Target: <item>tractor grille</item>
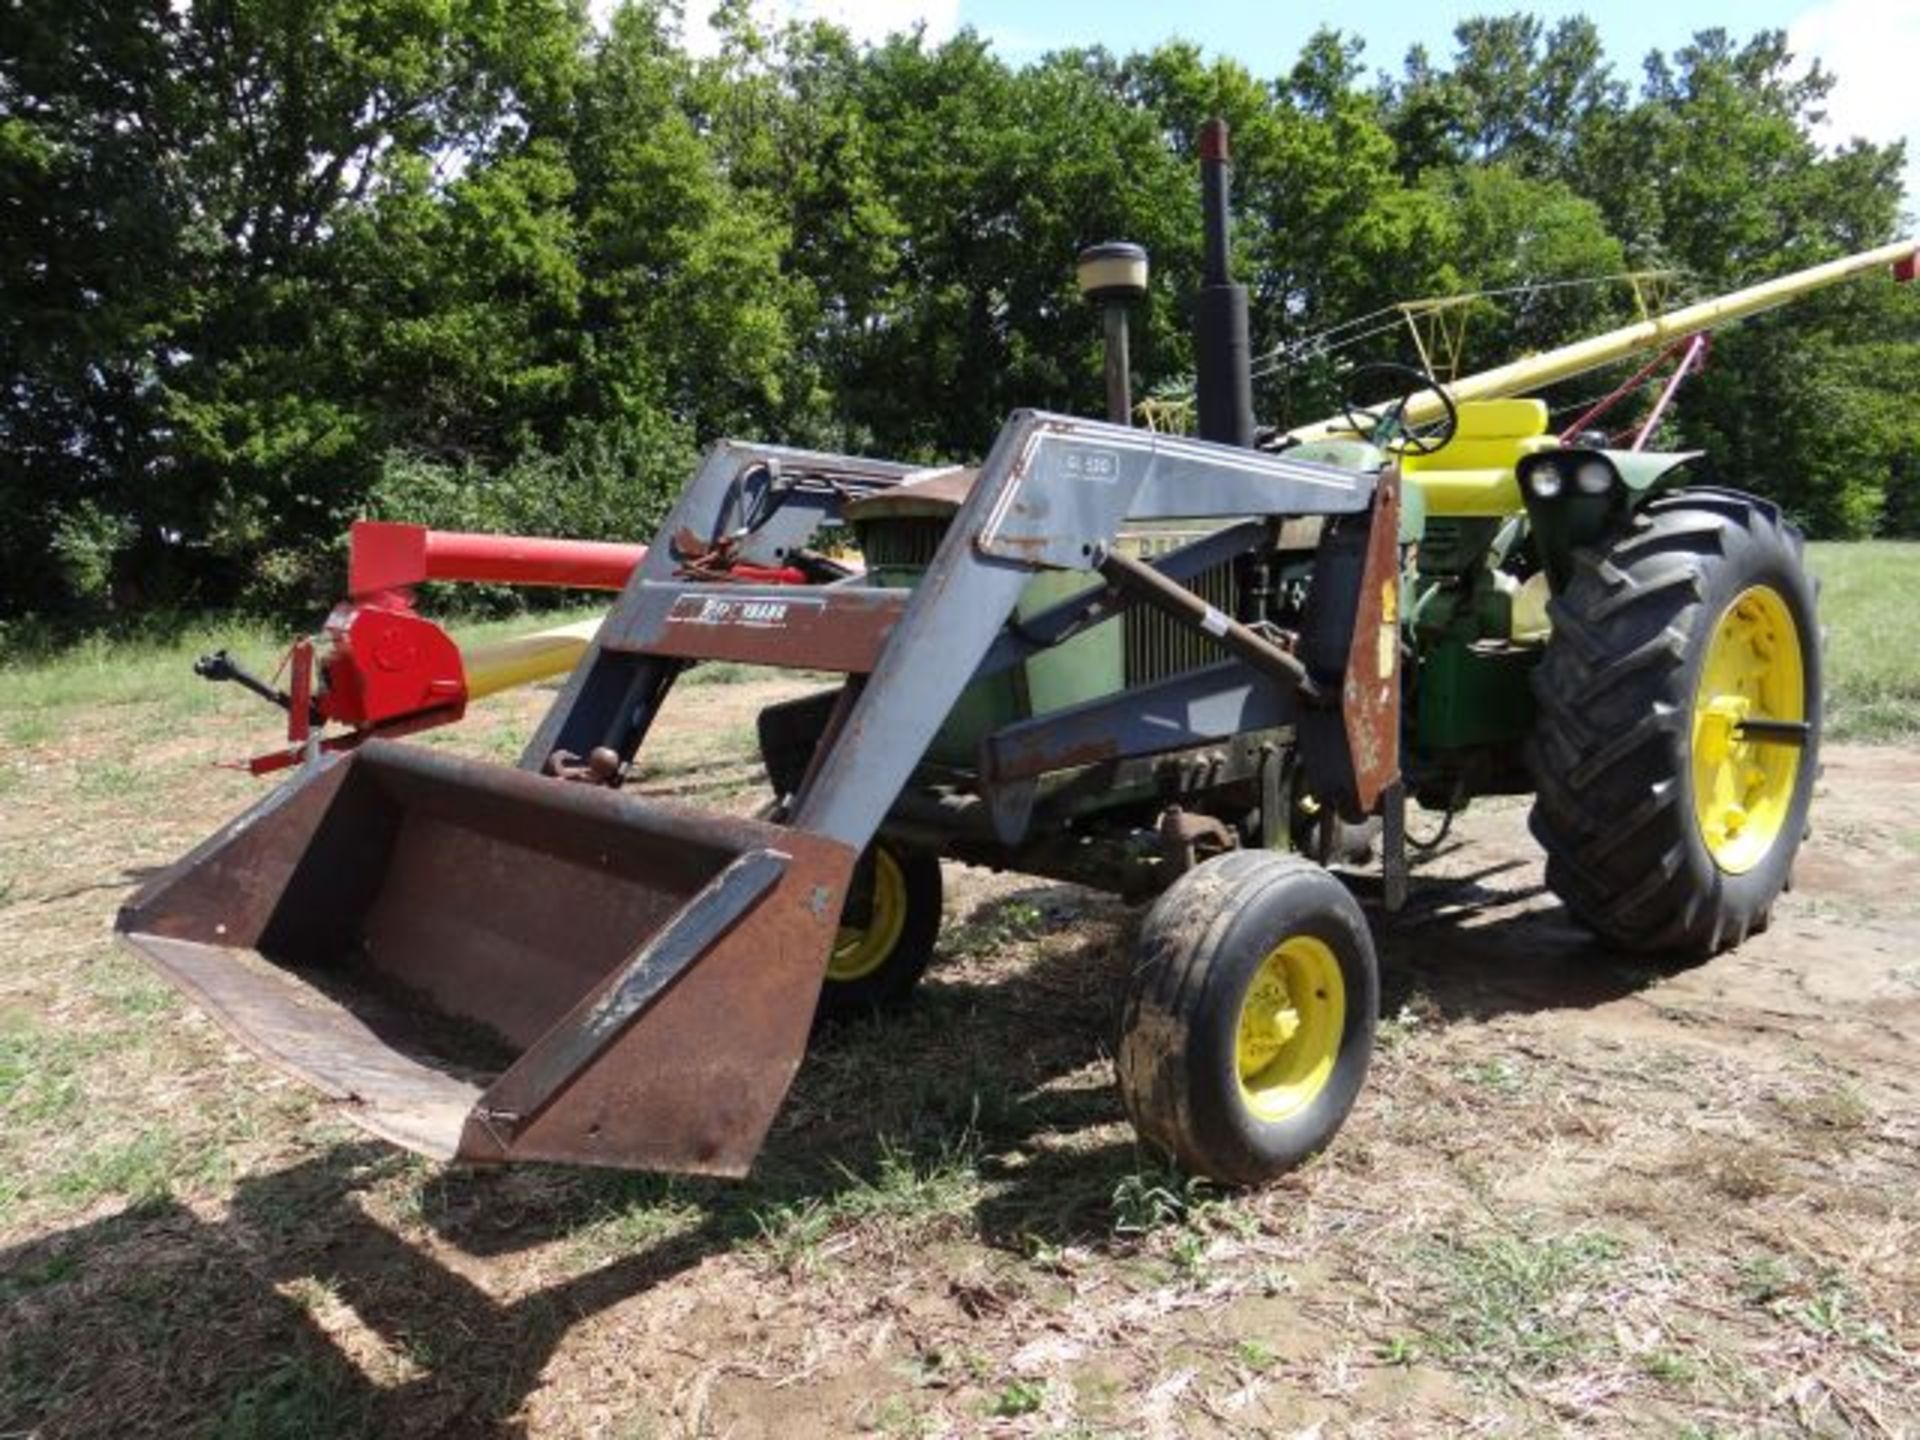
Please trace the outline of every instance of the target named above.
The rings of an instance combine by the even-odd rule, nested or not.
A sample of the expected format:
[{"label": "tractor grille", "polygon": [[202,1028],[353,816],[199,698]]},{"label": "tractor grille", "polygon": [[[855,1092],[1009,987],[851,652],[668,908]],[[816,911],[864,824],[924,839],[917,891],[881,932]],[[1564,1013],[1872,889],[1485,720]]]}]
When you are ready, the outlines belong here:
[{"label": "tractor grille", "polygon": [[[1158,611],[1136,604],[1122,619],[1126,683],[1132,686],[1161,679],[1222,659],[1224,653],[1215,642],[1179,625]],[[1127,532],[1121,541],[1126,550],[1140,560],[1151,560],[1203,537],[1205,530],[1167,530]],[[1233,564],[1228,562],[1201,573],[1186,588],[1228,615],[1238,614]]]},{"label": "tractor grille", "polygon": [[[1181,626],[1157,610],[1136,606],[1123,617],[1125,676],[1129,686],[1151,682],[1225,658],[1217,643]],[[1229,562],[1204,572],[1186,587],[1229,616],[1235,612],[1233,565]]]},{"label": "tractor grille", "polygon": [[889,517],[883,522],[871,522],[858,527],[858,542],[866,564],[876,570],[910,569],[923,570],[930,564],[947,530],[949,522],[946,517],[931,516],[927,517]]},{"label": "tractor grille", "polygon": [[[1146,683],[1217,661],[1223,655],[1218,646],[1208,639],[1182,627],[1156,610],[1137,605],[1122,618],[1125,680],[1130,685]],[[867,565],[877,572],[919,572],[929,565],[947,530],[946,517],[890,517],[884,522],[860,526],[859,543]],[[1202,573],[1188,588],[1227,614],[1237,613],[1234,589],[1234,566],[1229,562]],[[1202,532],[1171,531],[1127,534],[1123,542],[1129,553],[1149,560],[1198,538]]]}]

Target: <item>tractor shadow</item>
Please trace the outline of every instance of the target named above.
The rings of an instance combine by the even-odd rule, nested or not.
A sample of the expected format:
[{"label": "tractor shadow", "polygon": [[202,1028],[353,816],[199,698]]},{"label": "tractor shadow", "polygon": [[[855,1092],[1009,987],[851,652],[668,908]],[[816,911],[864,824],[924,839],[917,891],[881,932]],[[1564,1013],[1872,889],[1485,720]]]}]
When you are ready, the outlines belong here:
[{"label": "tractor shadow", "polygon": [[[1108,1084],[1058,1083],[1102,1059],[1111,1018],[1094,1008],[1113,987],[1111,943],[1067,938],[1031,966],[993,979],[968,960],[907,1012],[821,1031],[752,1177],[728,1182],[530,1166],[496,1171],[426,1168],[374,1141],[337,1141],[279,1169],[244,1177],[214,1204],[157,1198],[0,1252],[0,1435],[516,1436],[527,1433],[526,1404],[565,1338],[582,1324],[644,1297],[714,1257],[749,1251],[749,1275],[802,1265],[810,1222],[863,1213],[877,1195],[907,1206],[957,1180],[962,1207],[950,1217],[993,1246],[1020,1250],[1046,1237],[1102,1232],[1114,1184],[1141,1163],[1131,1142],[1100,1131],[1120,1115]],[[608,1362],[631,1370],[629,1393],[664,1405],[686,1363],[644,1345],[621,1348]],[[1071,1150],[1022,1158],[1045,1135],[1073,1138]],[[994,1198],[975,1204],[969,1174],[987,1182]],[[1033,897],[1009,901],[1010,914],[1029,915]]]},{"label": "tractor shadow", "polygon": [[1381,966],[1381,1013],[1390,1017],[1411,1004],[1440,1020],[1486,1020],[1509,1014],[1590,1010],[1635,994],[1682,968],[1685,963],[1616,953],[1573,920],[1542,883],[1538,862],[1508,857],[1457,875],[1415,876],[1406,906],[1395,914],[1385,911],[1376,876],[1342,876],[1368,913]]},{"label": "tractor shadow", "polygon": [[[525,1406],[568,1333],[720,1256],[742,1251],[766,1271],[801,1262],[812,1222],[962,1196],[948,1216],[988,1247],[1025,1255],[1064,1244],[1116,1249],[1115,1193],[1130,1176],[1167,1174],[1135,1144],[1110,1078],[1110,1055],[1139,912],[1070,886],[1036,885],[974,909],[965,932],[909,1010],[820,1032],[753,1176],[734,1183],[529,1166],[501,1171],[424,1170],[378,1142],[335,1142],[282,1169],[242,1178],[224,1206],[152,1201],[0,1253],[0,1432],[58,1436],[197,1433],[266,1435],[511,1436],[526,1434]],[[1387,918],[1369,901],[1382,959],[1385,1013],[1422,998],[1441,1023],[1508,1012],[1603,1005],[1657,977],[1616,965],[1528,886],[1528,867],[1496,865],[1466,875],[1420,882],[1409,909]],[[618,1352],[641,1396],[671,1393],[672,1364],[642,1344]],[[406,1234],[375,1217],[374,1194],[408,1198]],[[525,1276],[561,1276],[526,1289]]]}]

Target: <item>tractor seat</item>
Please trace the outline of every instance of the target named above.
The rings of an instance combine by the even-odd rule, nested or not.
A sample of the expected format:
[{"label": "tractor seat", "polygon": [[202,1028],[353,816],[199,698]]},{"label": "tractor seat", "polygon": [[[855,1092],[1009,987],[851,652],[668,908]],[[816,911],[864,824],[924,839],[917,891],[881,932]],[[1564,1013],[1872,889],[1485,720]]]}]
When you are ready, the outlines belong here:
[{"label": "tractor seat", "polygon": [[1546,433],[1549,412],[1544,401],[1536,399],[1500,399],[1462,402],[1458,407],[1458,427],[1445,445],[1429,455],[1405,454],[1401,461],[1401,475],[1420,489],[1427,515],[1452,517],[1501,518],[1522,512],[1524,506],[1515,471],[1519,459],[1557,446],[1557,441]]}]

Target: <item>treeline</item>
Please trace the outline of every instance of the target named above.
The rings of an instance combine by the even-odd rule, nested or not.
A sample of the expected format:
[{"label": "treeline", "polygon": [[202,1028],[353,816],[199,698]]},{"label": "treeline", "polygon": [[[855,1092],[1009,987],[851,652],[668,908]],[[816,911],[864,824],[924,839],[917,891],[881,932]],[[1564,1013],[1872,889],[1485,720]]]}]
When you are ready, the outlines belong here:
[{"label": "treeline", "polygon": [[[1316,34],[1287,74],[1262,77],[1178,43],[1125,58],[1091,46],[1015,68],[970,32],[937,46],[910,35],[866,48],[824,23],[765,31],[739,0],[721,6],[717,56],[690,57],[671,9],[630,3],[597,31],[574,0],[11,0],[0,37],[0,614],[96,614],[165,605],[308,605],[334,588],[345,521],[370,512],[460,527],[643,536],[705,442],[730,432],[910,457],[978,455],[1012,407],[1099,408],[1099,329],[1071,285],[1075,250],[1114,237],[1150,247],[1157,283],[1135,327],[1141,388],[1177,389],[1192,370],[1186,306],[1200,266],[1195,136],[1211,113],[1234,126],[1240,275],[1253,287],[1257,346],[1296,355],[1261,375],[1262,420],[1308,419],[1327,411],[1337,361],[1301,342],[1397,299],[1643,270],[1676,271],[1675,296],[1709,293],[1895,238],[1901,205],[1899,146],[1822,150],[1810,136],[1830,83],[1768,32],[1743,41],[1710,31],[1629,79],[1610,69],[1593,25],[1510,16],[1463,23],[1448,58],[1413,52],[1391,82],[1373,77],[1354,37]],[[1849,536],[1920,527],[1920,455],[1907,414],[1920,359],[1920,288],[1851,284],[1725,334],[1669,438],[1713,450],[1725,476],[1777,497],[1818,534]],[[1626,287],[1559,286],[1487,299],[1470,317],[1467,369],[1630,316]],[[1386,332],[1353,356],[1405,354],[1404,335]]]}]

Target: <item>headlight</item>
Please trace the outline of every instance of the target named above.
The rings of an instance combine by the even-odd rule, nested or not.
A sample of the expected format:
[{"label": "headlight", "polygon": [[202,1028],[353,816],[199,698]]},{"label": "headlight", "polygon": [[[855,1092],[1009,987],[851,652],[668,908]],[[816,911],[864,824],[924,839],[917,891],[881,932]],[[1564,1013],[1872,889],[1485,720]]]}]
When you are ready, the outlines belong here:
[{"label": "headlight", "polygon": [[1559,496],[1564,486],[1564,478],[1558,468],[1550,463],[1542,463],[1534,467],[1528,475],[1528,485],[1537,498],[1549,500]]},{"label": "headlight", "polygon": [[1578,466],[1575,472],[1575,483],[1579,491],[1588,495],[1600,495],[1610,490],[1614,484],[1615,474],[1613,468],[1605,462],[1597,459],[1589,459]]}]

